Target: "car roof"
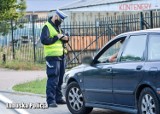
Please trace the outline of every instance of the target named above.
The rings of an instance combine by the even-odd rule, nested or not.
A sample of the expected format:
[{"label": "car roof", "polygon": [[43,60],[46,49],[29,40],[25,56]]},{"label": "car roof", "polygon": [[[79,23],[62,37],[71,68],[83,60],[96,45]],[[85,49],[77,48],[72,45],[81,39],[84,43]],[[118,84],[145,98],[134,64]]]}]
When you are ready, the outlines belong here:
[{"label": "car roof", "polygon": [[160,28],[152,28],[154,29],[149,29],[136,31],[126,32],[119,35],[117,36],[125,36],[133,34],[137,34],[142,33],[140,34],[147,33],[154,33],[152,32],[156,33],[160,33]]}]

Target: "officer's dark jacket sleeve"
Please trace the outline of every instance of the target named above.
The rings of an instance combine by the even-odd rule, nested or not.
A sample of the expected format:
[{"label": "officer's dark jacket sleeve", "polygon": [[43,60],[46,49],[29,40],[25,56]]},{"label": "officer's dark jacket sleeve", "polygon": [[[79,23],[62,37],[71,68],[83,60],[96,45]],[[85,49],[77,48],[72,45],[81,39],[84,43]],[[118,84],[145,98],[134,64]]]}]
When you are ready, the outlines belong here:
[{"label": "officer's dark jacket sleeve", "polygon": [[44,45],[49,45],[55,43],[58,39],[57,35],[56,37],[55,35],[54,38],[49,38],[50,35],[48,27],[45,25],[42,30],[40,40],[41,38],[41,43]]}]

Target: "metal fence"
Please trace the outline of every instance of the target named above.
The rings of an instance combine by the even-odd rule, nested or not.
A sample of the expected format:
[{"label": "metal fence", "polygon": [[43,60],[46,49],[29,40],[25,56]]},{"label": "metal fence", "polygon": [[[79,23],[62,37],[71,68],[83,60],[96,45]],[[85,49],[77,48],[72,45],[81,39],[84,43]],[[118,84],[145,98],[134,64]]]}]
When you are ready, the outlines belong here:
[{"label": "metal fence", "polygon": [[[119,16],[105,17],[99,20],[95,20],[95,23],[87,22],[67,23],[63,23],[62,28],[66,34],[67,32],[70,36],[69,39],[70,39],[68,44],[67,45],[68,50],[69,52],[67,55],[67,67],[72,67],[76,65],[81,63],[81,60],[84,55],[89,55],[94,56],[101,47],[105,44],[112,38],[117,35],[124,32],[139,30],[150,28],[155,28],[160,27],[160,12],[156,11],[150,11],[146,12],[140,12],[136,14],[124,15]],[[22,19],[17,22],[22,27],[20,28],[14,29],[14,26],[15,22],[11,21],[11,32],[4,36],[0,35],[0,59],[2,62],[5,61],[16,60],[21,61],[32,62],[36,62],[43,63],[44,61],[43,47],[40,42],[40,38],[41,30],[44,24],[47,20],[47,18],[43,19],[42,18],[34,19],[34,18],[30,20],[26,19]]]}]

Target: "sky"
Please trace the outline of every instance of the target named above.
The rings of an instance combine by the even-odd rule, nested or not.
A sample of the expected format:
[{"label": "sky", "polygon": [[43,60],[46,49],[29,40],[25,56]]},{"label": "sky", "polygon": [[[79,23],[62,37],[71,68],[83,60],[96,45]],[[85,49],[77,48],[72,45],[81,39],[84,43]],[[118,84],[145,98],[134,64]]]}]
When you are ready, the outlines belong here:
[{"label": "sky", "polygon": [[48,11],[56,9],[59,9],[61,7],[71,3],[77,0],[26,0],[27,7],[26,11]]}]

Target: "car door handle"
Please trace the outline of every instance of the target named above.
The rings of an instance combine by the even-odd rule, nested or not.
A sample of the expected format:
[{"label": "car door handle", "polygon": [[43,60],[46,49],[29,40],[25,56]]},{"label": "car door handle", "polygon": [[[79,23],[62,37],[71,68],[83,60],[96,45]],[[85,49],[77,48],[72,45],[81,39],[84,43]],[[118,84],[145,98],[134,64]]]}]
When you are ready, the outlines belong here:
[{"label": "car door handle", "polygon": [[142,65],[138,65],[136,68],[136,70],[141,70],[143,66]]},{"label": "car door handle", "polygon": [[109,67],[105,70],[108,72],[112,72],[112,67]]}]

